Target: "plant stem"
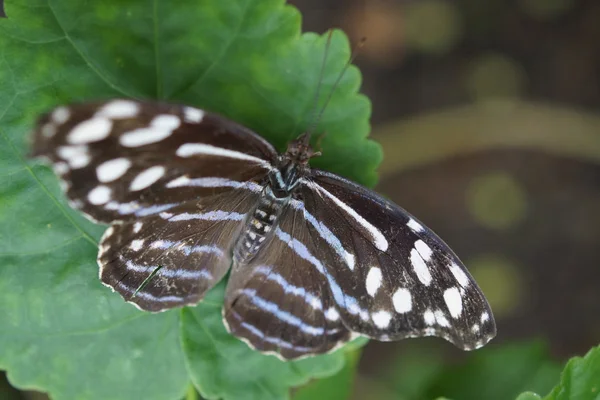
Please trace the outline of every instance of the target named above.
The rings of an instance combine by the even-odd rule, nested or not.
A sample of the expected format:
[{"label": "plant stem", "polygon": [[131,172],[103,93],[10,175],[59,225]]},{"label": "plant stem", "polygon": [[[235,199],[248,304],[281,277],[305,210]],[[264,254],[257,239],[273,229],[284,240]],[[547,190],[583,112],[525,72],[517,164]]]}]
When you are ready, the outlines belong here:
[{"label": "plant stem", "polygon": [[188,386],[188,388],[185,396],[185,400],[199,400],[200,398],[198,393],[196,389],[192,383],[191,382]]}]

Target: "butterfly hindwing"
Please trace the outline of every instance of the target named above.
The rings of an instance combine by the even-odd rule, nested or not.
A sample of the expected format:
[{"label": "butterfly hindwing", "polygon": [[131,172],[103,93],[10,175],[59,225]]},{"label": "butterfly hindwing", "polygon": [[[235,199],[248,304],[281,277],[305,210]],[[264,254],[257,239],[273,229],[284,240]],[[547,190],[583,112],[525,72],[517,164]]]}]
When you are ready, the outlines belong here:
[{"label": "butterfly hindwing", "polygon": [[319,220],[319,225],[309,224],[309,229],[321,256],[334,281],[331,290],[338,300],[338,309],[346,326],[351,330],[379,340],[398,340],[406,337],[429,336],[440,336],[465,349],[479,348],[495,335],[495,324],[487,302],[477,285],[461,262],[441,239],[404,210],[369,190],[330,173],[313,170],[312,177],[303,182],[302,194],[307,220]]},{"label": "butterfly hindwing", "polygon": [[47,157],[61,179],[71,205],[97,221],[103,222],[135,220],[179,205],[182,201],[201,197],[234,187],[238,183],[261,182],[277,154],[269,143],[249,130],[222,117],[187,106],[117,99],[106,102],[62,106],[41,117],[34,133],[33,155]]},{"label": "butterfly hindwing", "polygon": [[233,265],[232,272],[227,288],[224,309],[224,321],[232,333],[250,343],[253,347],[262,351],[274,352],[285,359],[292,359],[308,355],[328,352],[351,339],[352,333],[343,325],[330,294],[324,271],[315,251],[310,245],[309,234],[301,212],[288,205],[280,216],[278,225],[264,244],[269,251],[262,252],[248,264]]},{"label": "butterfly hindwing", "polygon": [[170,210],[132,222],[115,224],[107,229],[100,243],[98,262],[100,269],[100,277],[103,283],[143,310],[158,311],[185,305],[194,305],[202,299],[207,291],[220,281],[229,269],[231,262],[231,248],[242,227],[247,212],[252,208],[258,195],[253,192],[232,191],[195,202],[189,202]]}]

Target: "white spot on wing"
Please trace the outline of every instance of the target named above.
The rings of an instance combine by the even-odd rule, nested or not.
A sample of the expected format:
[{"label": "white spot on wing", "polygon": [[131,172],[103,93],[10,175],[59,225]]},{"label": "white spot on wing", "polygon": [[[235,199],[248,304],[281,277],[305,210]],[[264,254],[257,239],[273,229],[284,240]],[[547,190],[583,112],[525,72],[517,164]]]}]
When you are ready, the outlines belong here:
[{"label": "white spot on wing", "polygon": [[134,179],[131,183],[129,189],[132,191],[136,191],[144,189],[150,186],[156,182],[164,176],[166,169],[162,166],[155,166],[147,169],[139,173]]},{"label": "white spot on wing", "polygon": [[322,303],[319,298],[312,296],[309,301],[309,305],[314,309],[322,309]]},{"label": "white spot on wing", "polygon": [[443,327],[448,327],[451,325],[450,324],[443,312],[444,311],[439,310],[435,310],[434,313],[437,324]]},{"label": "white spot on wing", "polygon": [[135,233],[139,233],[141,230],[143,226],[143,223],[139,221],[137,222],[135,222],[133,226],[133,232]]},{"label": "white spot on wing", "polygon": [[71,115],[70,111],[67,107],[61,106],[62,107],[58,107],[52,112],[51,117],[52,121],[57,124],[63,124],[68,121]]},{"label": "white spot on wing", "polygon": [[206,144],[198,143],[187,143],[182,145],[177,149],[176,154],[180,157],[185,158],[200,155],[223,157],[256,162],[260,164],[268,164],[265,160],[241,152],[222,148]]},{"label": "white spot on wing", "polygon": [[484,340],[477,342],[474,346],[473,348],[476,349],[478,349],[485,345],[488,342]]},{"label": "white spot on wing", "polygon": [[412,218],[410,218],[408,222],[406,224],[411,230],[418,233],[418,232],[422,232],[424,229],[422,225],[418,222]]},{"label": "white spot on wing", "polygon": [[413,248],[410,254],[410,260],[414,270],[418,278],[421,283],[427,286],[431,283],[432,277],[428,267],[420,254],[417,249]]},{"label": "white spot on wing", "polygon": [[131,166],[131,162],[126,158],[117,158],[105,162],[99,165],[96,169],[96,173],[99,181],[102,182],[109,182],[113,181],[122,177]]},{"label": "white spot on wing", "polygon": [[61,176],[67,173],[69,170],[68,164],[64,162],[58,162],[54,164],[53,167],[54,170],[57,175]]},{"label": "white spot on wing", "polygon": [[325,312],[325,316],[328,320],[333,321],[337,321],[339,318],[340,317],[338,311],[333,307],[329,307]]},{"label": "white spot on wing", "polygon": [[387,328],[389,327],[392,316],[390,312],[383,310],[379,310],[381,311],[374,312],[372,315],[372,319],[374,323],[378,328],[383,329]]},{"label": "white spot on wing", "polygon": [[69,160],[70,166],[74,169],[82,168],[88,166],[91,160],[90,156],[86,153],[87,154],[81,154]]},{"label": "white spot on wing", "polygon": [[113,235],[115,231],[115,230],[113,226],[111,226],[107,228],[103,236],[106,238],[107,238]]},{"label": "white spot on wing", "polygon": [[490,315],[486,312],[483,312],[481,315],[481,316],[480,320],[482,324],[486,322],[490,319],[489,316]]},{"label": "white spot on wing", "polygon": [[306,182],[311,186],[327,196],[338,206],[364,228],[371,236],[373,238],[375,247],[381,251],[387,251],[388,245],[387,241],[379,229],[378,229],[366,220],[338,198],[328,191],[319,185],[313,182]]},{"label": "white spot on wing", "polygon": [[376,267],[371,267],[367,275],[366,280],[366,289],[368,294],[372,297],[374,297],[381,285],[382,279],[382,274],[380,268]]},{"label": "white spot on wing", "polygon": [[195,123],[200,123],[204,117],[204,111],[201,110],[193,107],[185,107],[184,110],[184,118],[186,122]]},{"label": "white spot on wing", "polygon": [[81,122],[72,129],[67,136],[67,142],[74,145],[85,144],[102,140],[108,137],[111,131],[112,123],[108,118],[93,118]]},{"label": "white spot on wing", "polygon": [[120,138],[120,144],[126,147],[137,147],[161,141],[170,136],[181,124],[181,120],[177,116],[169,114],[162,114],[155,117],[151,122],[150,126],[145,128],[140,128],[124,133]]},{"label": "white spot on wing", "polygon": [[263,187],[253,182],[241,182],[219,177],[208,177],[191,179],[184,175],[174,179],[166,184],[166,188],[183,187],[228,187],[246,189],[254,192],[258,192],[262,191]]},{"label": "white spot on wing", "polygon": [[132,250],[137,251],[141,250],[142,246],[143,246],[144,240],[140,239],[136,240],[133,240],[130,245],[130,247]]},{"label": "white spot on wing", "polygon": [[393,303],[395,310],[399,313],[404,313],[412,311],[412,298],[411,294],[409,290],[405,288],[398,288],[394,294],[392,298]]},{"label": "white spot on wing", "polygon": [[166,187],[169,188],[185,186],[190,182],[190,178],[184,175],[182,175],[172,180],[166,184]]},{"label": "white spot on wing", "polygon": [[91,204],[96,205],[101,205],[106,203],[110,200],[111,196],[111,189],[106,186],[102,185],[94,188],[88,194],[88,200]]},{"label": "white spot on wing", "polygon": [[59,157],[68,162],[71,168],[75,169],[82,168],[86,166],[91,162],[91,158],[88,152],[88,147],[84,145],[79,145],[77,146],[62,146],[57,149],[57,153]]},{"label": "white spot on wing", "polygon": [[457,318],[461,315],[463,307],[461,295],[456,287],[453,287],[446,290],[445,291],[443,296],[447,306],[450,313],[453,318]]},{"label": "white spot on wing", "polygon": [[355,256],[352,254],[344,250],[344,252],[343,257],[346,263],[351,270],[354,270],[355,262]]},{"label": "white spot on wing", "polygon": [[137,116],[139,112],[139,106],[136,102],[129,100],[118,99],[110,102],[103,106],[95,115],[95,117],[103,117],[115,120],[116,119],[122,119],[133,118]]},{"label": "white spot on wing", "polygon": [[67,192],[70,188],[71,187],[70,183],[60,179],[59,184],[60,187],[63,192]]},{"label": "white spot on wing", "polygon": [[432,249],[422,240],[420,239],[415,242],[414,247],[419,253],[425,262],[430,261],[433,253]]},{"label": "white spot on wing", "polygon": [[158,129],[171,131],[179,127],[181,123],[180,118],[174,115],[168,114],[162,114],[155,117],[151,122],[151,126]]},{"label": "white spot on wing", "polygon": [[470,281],[468,277],[465,272],[464,272],[460,266],[453,262],[452,262],[449,267],[451,272],[455,278],[458,282],[460,286],[465,287],[469,285]]},{"label": "white spot on wing", "polygon": [[58,156],[64,160],[68,161],[69,159],[82,153],[87,153],[88,149],[87,146],[62,146],[57,149],[57,152]]},{"label": "white spot on wing", "polygon": [[431,325],[435,324],[436,319],[434,314],[431,310],[427,309],[423,314],[424,321],[427,325],[431,326]]},{"label": "white spot on wing", "polygon": [[219,211],[212,211],[204,213],[199,213],[195,214],[185,213],[178,214],[170,218],[171,222],[175,221],[192,220],[196,219],[203,220],[217,221],[224,220],[234,220],[238,221],[242,220],[246,215],[235,212],[228,212],[217,210]]},{"label": "white spot on wing", "polygon": [[350,314],[357,315],[364,321],[368,321],[369,319],[369,315],[368,311],[364,310],[362,310],[358,303],[354,301],[349,303],[349,306],[347,303],[347,309]]},{"label": "white spot on wing", "polygon": [[57,132],[57,128],[55,124],[50,122],[49,122],[45,124],[44,124],[41,129],[41,134],[45,137],[49,138],[54,136]]}]

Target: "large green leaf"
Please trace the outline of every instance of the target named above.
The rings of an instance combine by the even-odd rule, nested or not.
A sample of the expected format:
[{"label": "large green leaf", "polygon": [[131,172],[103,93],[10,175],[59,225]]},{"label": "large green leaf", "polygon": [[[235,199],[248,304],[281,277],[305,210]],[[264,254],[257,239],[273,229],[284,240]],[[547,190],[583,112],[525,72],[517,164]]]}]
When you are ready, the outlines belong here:
[{"label": "large green leaf", "polygon": [[540,341],[508,344],[497,346],[493,345],[470,353],[463,363],[448,365],[444,360],[439,344],[424,338],[422,344],[416,343],[403,351],[397,362],[387,367],[385,373],[385,379],[395,391],[396,399],[430,399],[442,397],[465,400],[474,399],[499,400],[513,399],[524,390],[530,390],[542,392],[550,390],[560,375],[560,365],[551,359],[546,346]]},{"label": "large green leaf", "polygon": [[[561,374],[560,381],[550,392],[547,396],[543,397],[544,400],[600,400],[600,346],[592,348],[584,357],[574,357],[569,360]],[[543,393],[547,390],[538,390],[537,393],[531,392],[524,392],[517,397],[517,400],[542,400],[542,398],[538,393]]]},{"label": "large green leaf", "polygon": [[[25,0],[6,4],[8,19],[0,20],[0,364],[15,385],[50,392],[54,399],[173,399],[182,396],[191,381],[206,398],[286,398],[288,387],[334,373],[343,366],[343,352],[287,364],[272,357],[260,355],[225,333],[220,320],[220,291],[215,291],[207,302],[197,307],[156,314],[142,313],[99,284],[95,262],[97,241],[104,227],[90,223],[68,207],[52,173],[45,167],[26,159],[27,135],[37,113],[61,103],[119,96],[162,99],[188,103],[224,114],[251,127],[280,147],[309,124],[325,43],[324,37],[299,33],[300,17],[295,9],[278,0],[190,0],[173,2],[164,0],[124,0],[85,2],[77,0]],[[356,93],[360,82],[358,70],[350,68],[342,79],[316,131],[328,132],[322,143],[324,155],[318,165],[366,184],[373,184],[381,152],[375,144],[367,140],[369,101]],[[345,36],[338,32],[333,37],[327,68],[323,77],[321,105],[348,58],[349,47]]]},{"label": "large green leaf", "polygon": [[550,400],[600,400],[600,346],[592,348],[584,357],[575,357],[570,359],[562,373],[559,384],[543,399]]},{"label": "large green leaf", "polygon": [[524,390],[530,390],[543,392],[550,389],[560,374],[560,366],[549,358],[547,347],[541,342],[511,344],[495,347],[485,348],[474,353],[469,357],[466,363],[460,366],[447,367],[432,385],[429,390],[430,397],[443,395],[453,399],[477,399],[498,400],[513,399]]},{"label": "large green leaf", "polygon": [[346,362],[343,368],[336,374],[327,378],[314,381],[303,387],[296,392],[293,397],[294,400],[313,400],[317,399],[338,400],[346,400],[351,398],[354,378],[357,372],[357,368],[361,353],[359,349],[351,349],[351,346],[347,346],[345,352]]}]

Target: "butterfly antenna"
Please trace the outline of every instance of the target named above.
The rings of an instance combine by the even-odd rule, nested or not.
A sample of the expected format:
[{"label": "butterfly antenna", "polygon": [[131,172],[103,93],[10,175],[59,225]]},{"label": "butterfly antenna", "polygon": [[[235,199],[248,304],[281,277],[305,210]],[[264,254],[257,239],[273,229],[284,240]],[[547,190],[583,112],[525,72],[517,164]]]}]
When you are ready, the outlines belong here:
[{"label": "butterfly antenna", "polygon": [[[317,86],[314,97],[313,102],[313,107],[310,113],[312,121],[317,116],[318,104],[318,100],[320,96],[325,69],[331,43],[333,34],[333,28],[328,33],[325,46],[324,54],[319,73]],[[310,140],[311,132],[310,130],[306,130],[303,137],[305,144],[308,144]]]},{"label": "butterfly antenna", "polygon": [[[313,114],[312,122],[306,131],[309,139],[311,134],[316,128],[316,127],[320,121],[338,86],[349,67],[350,67],[356,58],[359,53],[359,51],[363,46],[366,41],[366,37],[362,37],[352,50],[351,55],[348,61],[342,70],[334,83],[330,92],[328,95],[324,104],[320,111],[315,115]],[[324,61],[322,66],[321,75],[321,80],[324,73],[325,61],[326,57],[324,57]],[[326,50],[328,50],[331,38],[331,33],[329,34]],[[316,109],[318,97],[315,99],[315,112]],[[321,82],[319,82],[319,87],[321,86]]]}]

